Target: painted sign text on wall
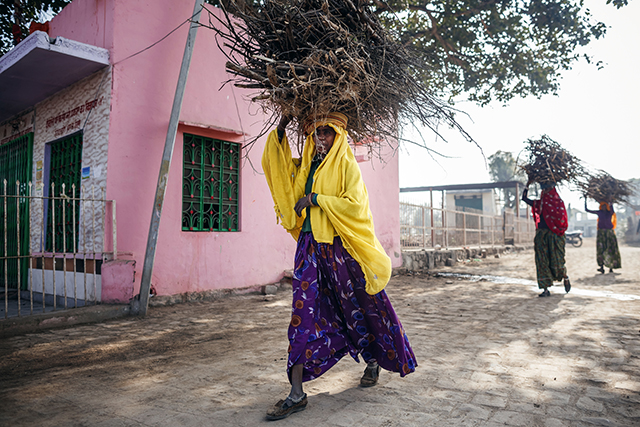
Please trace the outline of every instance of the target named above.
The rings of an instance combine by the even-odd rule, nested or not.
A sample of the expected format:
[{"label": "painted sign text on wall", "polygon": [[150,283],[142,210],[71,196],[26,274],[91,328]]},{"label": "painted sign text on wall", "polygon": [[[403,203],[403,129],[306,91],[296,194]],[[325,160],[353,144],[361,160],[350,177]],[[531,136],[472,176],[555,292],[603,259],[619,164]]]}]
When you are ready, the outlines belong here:
[{"label": "painted sign text on wall", "polygon": [[78,120],[74,122],[55,130],[54,135],[55,137],[59,137],[76,129],[80,127],[81,122],[82,121]]},{"label": "painted sign text on wall", "polygon": [[0,141],[0,145],[2,145],[14,139],[18,138],[27,134],[31,132],[33,132],[33,126],[30,127],[22,131],[12,135],[8,137],[6,137],[1,140]]},{"label": "painted sign text on wall", "polygon": [[46,124],[47,129],[54,126],[59,123],[60,123],[86,111],[87,112],[99,105],[101,105],[103,101],[103,96],[98,99],[92,100],[85,103],[81,105],[49,119],[47,119]]}]

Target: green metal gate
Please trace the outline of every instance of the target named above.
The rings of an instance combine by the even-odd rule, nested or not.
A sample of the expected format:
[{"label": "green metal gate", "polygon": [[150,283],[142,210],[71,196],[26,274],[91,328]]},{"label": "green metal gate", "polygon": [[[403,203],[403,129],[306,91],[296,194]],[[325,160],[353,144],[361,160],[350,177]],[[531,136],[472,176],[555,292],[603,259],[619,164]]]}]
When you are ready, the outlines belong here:
[{"label": "green metal gate", "polygon": [[[17,289],[20,282],[22,290],[27,289],[28,258],[18,258],[18,256],[29,255],[29,232],[30,228],[29,219],[29,188],[28,184],[31,180],[32,174],[33,140],[33,133],[29,133],[0,146],[0,209],[0,257],[4,258],[0,264],[0,282],[4,288],[6,275],[9,289]],[[4,180],[7,181],[5,193]],[[18,188],[16,182],[20,183]],[[18,195],[23,197],[14,197]]]},{"label": "green metal gate", "polygon": [[[81,187],[82,133],[77,133],[58,141],[52,143],[50,147],[49,184],[49,195],[47,219],[46,251],[54,251],[54,242],[53,233],[55,229],[55,252],[73,252],[77,247],[79,235],[78,231],[80,214],[79,209],[79,200]],[[62,184],[66,186],[62,197]],[[51,183],[54,184],[52,193]],[[52,223],[55,215],[55,224]],[[75,193],[73,190],[75,184]]]}]

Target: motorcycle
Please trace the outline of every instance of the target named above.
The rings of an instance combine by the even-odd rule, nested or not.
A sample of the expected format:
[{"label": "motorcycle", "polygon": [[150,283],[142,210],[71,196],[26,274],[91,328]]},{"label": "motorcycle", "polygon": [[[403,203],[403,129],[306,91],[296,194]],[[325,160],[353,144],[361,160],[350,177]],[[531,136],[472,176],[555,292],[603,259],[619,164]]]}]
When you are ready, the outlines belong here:
[{"label": "motorcycle", "polygon": [[583,241],[582,236],[583,232],[580,230],[573,230],[575,231],[570,231],[565,233],[566,238],[566,242],[571,244],[575,247],[579,247],[582,246]]}]

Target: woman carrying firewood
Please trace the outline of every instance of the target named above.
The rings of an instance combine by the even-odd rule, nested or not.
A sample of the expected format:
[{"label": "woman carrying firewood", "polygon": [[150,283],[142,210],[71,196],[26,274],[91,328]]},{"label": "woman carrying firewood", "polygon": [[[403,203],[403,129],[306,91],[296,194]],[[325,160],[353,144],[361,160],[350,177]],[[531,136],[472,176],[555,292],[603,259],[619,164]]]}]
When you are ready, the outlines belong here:
[{"label": "woman carrying firewood", "polygon": [[597,270],[601,273],[605,273],[604,267],[609,268],[609,273],[613,273],[613,269],[621,268],[621,258],[615,232],[616,224],[616,215],[614,211],[613,206],[606,202],[599,202],[599,210],[591,210],[587,208],[587,201],[585,197],[585,211],[591,213],[598,215],[597,228],[597,256],[596,260],[599,267]]},{"label": "woman carrying firewood", "polygon": [[547,297],[551,295],[548,289],[556,281],[563,281],[566,293],[570,292],[571,286],[566,272],[565,261],[565,232],[568,226],[568,218],[564,203],[557,192],[554,183],[541,183],[541,198],[537,200],[528,199],[528,190],[531,180],[529,180],[523,192],[522,200],[532,207],[533,216],[536,224],[536,232],[534,240],[535,261],[538,285],[543,291],[538,297]]},{"label": "woman carrying firewood", "polygon": [[404,376],[414,371],[417,364],[407,337],[384,290],[391,274],[391,262],[375,235],[366,189],[357,163],[347,141],[347,117],[339,113],[331,113],[319,119],[305,122],[304,131],[307,136],[301,159],[294,159],[284,130],[291,119],[283,116],[277,128],[269,134],[262,160],[262,166],[274,200],[277,217],[283,226],[297,241],[292,285],[293,289],[292,317],[288,330],[289,342],[287,372],[291,387],[290,394],[267,411],[267,420],[278,420],[306,408],[307,397],[303,390],[302,383],[319,377],[349,353],[357,362],[359,354],[367,364],[360,382],[363,388],[377,384],[381,368],[399,373]]}]

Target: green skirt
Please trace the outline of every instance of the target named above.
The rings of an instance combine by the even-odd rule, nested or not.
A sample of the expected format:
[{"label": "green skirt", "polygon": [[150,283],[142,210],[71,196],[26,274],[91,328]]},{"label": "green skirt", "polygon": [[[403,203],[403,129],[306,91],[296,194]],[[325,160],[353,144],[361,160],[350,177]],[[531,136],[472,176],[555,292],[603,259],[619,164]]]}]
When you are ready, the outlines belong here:
[{"label": "green skirt", "polygon": [[554,281],[562,281],[566,275],[565,260],[565,236],[559,236],[548,229],[537,229],[534,241],[534,245],[537,280],[539,288],[542,289],[552,286]]},{"label": "green skirt", "polygon": [[621,258],[617,241],[615,230],[611,229],[598,229],[597,234],[597,263],[600,267],[604,266],[611,269],[621,268]]}]

